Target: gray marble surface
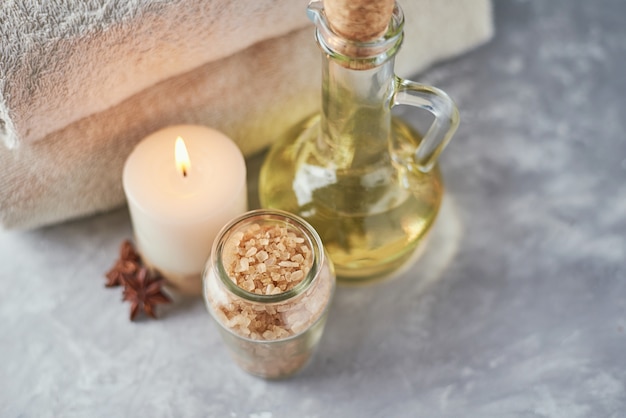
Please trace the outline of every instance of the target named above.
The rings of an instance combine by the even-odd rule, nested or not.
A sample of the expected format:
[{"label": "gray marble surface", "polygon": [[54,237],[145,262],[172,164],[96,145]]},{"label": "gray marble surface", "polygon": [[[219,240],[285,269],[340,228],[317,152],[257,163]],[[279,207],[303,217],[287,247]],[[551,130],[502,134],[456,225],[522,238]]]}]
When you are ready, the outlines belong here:
[{"label": "gray marble surface", "polygon": [[317,356],[303,373],[287,381],[269,382],[246,375],[232,364],[200,299],[180,299],[161,310],[161,320],[131,323],[119,289],[105,289],[102,275],[112,264],[121,240],[132,235],[126,209],[31,232],[0,232],[0,416],[5,417],[329,417],[626,417],[626,59],[626,2],[619,0],[586,1],[504,0],[495,2],[497,36],[490,44],[420,75],[418,80],[444,88],[457,100],[464,120],[456,138],[443,156],[442,169],[449,191],[431,242],[419,263],[392,282],[360,288],[339,288]]}]

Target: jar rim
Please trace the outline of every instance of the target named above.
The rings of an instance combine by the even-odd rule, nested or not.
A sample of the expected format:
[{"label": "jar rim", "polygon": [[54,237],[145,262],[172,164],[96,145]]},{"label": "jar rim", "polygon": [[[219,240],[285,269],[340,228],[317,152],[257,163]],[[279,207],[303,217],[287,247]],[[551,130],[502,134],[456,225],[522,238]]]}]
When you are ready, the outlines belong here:
[{"label": "jar rim", "polygon": [[[213,243],[209,260],[206,265],[202,277],[206,282],[208,275],[208,269],[213,268],[223,285],[233,294],[247,301],[265,304],[271,304],[285,301],[301,294],[310,287],[325,261],[325,254],[320,236],[317,232],[308,222],[294,214],[286,211],[274,209],[255,209],[247,212],[233,219],[221,229]],[[238,286],[229,276],[224,267],[222,260],[222,252],[227,241],[235,227],[249,221],[257,220],[269,220],[282,223],[294,227],[303,232],[304,238],[308,241],[313,257],[312,264],[302,281],[292,288],[283,292],[274,295],[258,294],[248,291]]]}]

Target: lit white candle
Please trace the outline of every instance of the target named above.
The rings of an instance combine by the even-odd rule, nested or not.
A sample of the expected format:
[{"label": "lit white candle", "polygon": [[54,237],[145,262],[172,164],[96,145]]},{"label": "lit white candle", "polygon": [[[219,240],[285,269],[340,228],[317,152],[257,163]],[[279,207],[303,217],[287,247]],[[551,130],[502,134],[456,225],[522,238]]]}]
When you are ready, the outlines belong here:
[{"label": "lit white candle", "polygon": [[201,289],[201,273],[217,233],[228,221],[247,210],[246,169],[244,158],[236,145],[222,133],[204,126],[180,125],[166,128],[149,135],[135,147],[125,163],[123,174],[123,186],[127,199],[136,242],[144,262],[160,271],[174,288],[184,293],[199,293]]}]

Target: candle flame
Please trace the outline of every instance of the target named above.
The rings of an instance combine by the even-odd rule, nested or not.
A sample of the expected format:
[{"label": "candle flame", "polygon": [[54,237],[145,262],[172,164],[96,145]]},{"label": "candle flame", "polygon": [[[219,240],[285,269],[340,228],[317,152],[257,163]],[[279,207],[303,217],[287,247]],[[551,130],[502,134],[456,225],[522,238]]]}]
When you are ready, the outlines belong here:
[{"label": "candle flame", "polygon": [[187,173],[191,165],[189,155],[183,140],[180,136],[176,138],[175,147],[175,159],[177,168],[185,178],[187,175]]}]

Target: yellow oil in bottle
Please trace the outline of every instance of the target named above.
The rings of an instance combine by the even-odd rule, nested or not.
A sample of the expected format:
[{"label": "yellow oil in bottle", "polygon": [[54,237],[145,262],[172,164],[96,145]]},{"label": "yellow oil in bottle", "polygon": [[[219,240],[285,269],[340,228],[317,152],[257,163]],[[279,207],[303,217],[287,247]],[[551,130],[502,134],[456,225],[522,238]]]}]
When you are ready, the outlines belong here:
[{"label": "yellow oil in bottle", "polygon": [[[381,143],[379,139],[370,142],[368,138],[351,138],[336,150],[326,148],[320,142],[319,114],[294,127],[273,146],[260,173],[259,194],[262,207],[283,209],[296,214],[307,220],[319,233],[336,269],[337,277],[344,282],[364,282],[384,278],[396,271],[412,257],[436,218],[443,194],[442,182],[437,166],[425,174],[407,163],[408,156],[419,144],[421,137],[401,120],[392,117],[391,128],[392,141],[383,141],[383,144],[405,144],[407,149],[407,158],[403,158],[401,148],[392,152],[387,147],[377,149],[370,144]],[[353,119],[354,123],[368,124],[368,115]],[[352,131],[367,135],[367,129],[353,129]],[[359,164],[350,164],[357,160]]]}]

